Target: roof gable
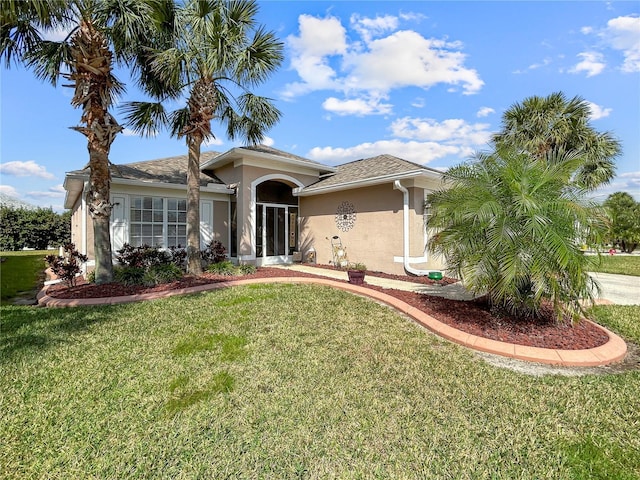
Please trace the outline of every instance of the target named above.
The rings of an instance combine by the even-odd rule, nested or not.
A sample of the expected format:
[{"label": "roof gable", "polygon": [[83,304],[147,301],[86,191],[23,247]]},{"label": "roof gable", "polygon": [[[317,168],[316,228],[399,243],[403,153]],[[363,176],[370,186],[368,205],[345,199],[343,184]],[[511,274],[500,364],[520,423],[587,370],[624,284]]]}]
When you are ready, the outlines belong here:
[{"label": "roof gable", "polygon": [[335,174],[327,176],[319,181],[300,190],[300,192],[311,193],[326,190],[360,186],[378,180],[382,182],[410,175],[419,176],[439,177],[442,172],[387,154],[346,163],[338,166]]}]

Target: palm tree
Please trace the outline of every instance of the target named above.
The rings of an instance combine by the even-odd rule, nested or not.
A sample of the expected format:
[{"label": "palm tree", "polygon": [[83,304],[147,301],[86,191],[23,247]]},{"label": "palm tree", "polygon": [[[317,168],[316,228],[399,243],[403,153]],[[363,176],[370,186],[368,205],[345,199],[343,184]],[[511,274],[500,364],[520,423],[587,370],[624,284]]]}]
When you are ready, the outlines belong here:
[{"label": "palm tree", "polygon": [[609,182],[615,174],[615,158],[621,154],[621,145],[610,132],[599,133],[589,124],[590,108],[589,103],[577,96],[569,100],[562,92],[555,92],[546,97],[533,96],[513,105],[502,116],[502,130],[492,138],[498,149],[508,146],[517,148],[538,159],[546,159],[550,152],[581,152],[582,161],[577,167],[572,176],[572,181],[585,188],[592,190],[601,185]]},{"label": "palm tree", "polygon": [[[112,142],[123,129],[109,111],[116,97],[124,92],[124,86],[113,74],[114,63],[119,63],[131,66],[140,73],[144,73],[144,64],[141,54],[142,45],[150,39],[150,26],[157,24],[158,12],[162,12],[166,18],[173,5],[161,0],[143,0],[132,2],[113,0],[32,0],[23,2],[3,1],[0,10],[2,29],[0,37],[1,53],[8,67],[13,63],[22,63],[33,70],[37,78],[47,81],[56,86],[61,78],[69,82],[68,86],[75,89],[71,104],[77,108],[82,108],[81,124],[72,128],[86,136],[88,144],[90,176],[86,202],[93,221],[96,283],[106,283],[113,279],[112,256],[109,225],[112,206],[110,202],[110,168],[109,154]],[[46,35],[57,30],[68,31],[63,41],[46,40]]]},{"label": "palm tree", "polygon": [[[201,273],[199,204],[200,194],[199,178],[201,145],[205,140],[214,138],[210,122],[215,119],[226,126],[226,134],[231,140],[242,136],[249,144],[262,141],[265,132],[279,120],[281,114],[270,99],[253,94],[249,89],[262,83],[276,70],[283,60],[282,45],[275,35],[256,24],[257,4],[254,0],[210,1],[191,0],[179,9],[174,41],[172,47],[150,53],[148,75],[144,87],[155,102],[131,102],[125,108],[128,124],[136,131],[145,135],[153,135],[160,126],[168,126],[172,136],[186,139],[188,150],[187,195],[187,260],[189,273],[196,274]],[[170,113],[165,108],[164,102],[173,102],[186,96],[186,105]]]},{"label": "palm tree", "polygon": [[567,186],[567,182],[584,159],[575,153],[559,155],[551,152],[543,162],[529,162],[527,154],[511,150],[501,150],[490,154],[478,154],[476,162],[453,167],[445,175],[447,187],[430,195],[429,200],[434,212],[428,225],[437,232],[427,245],[432,252],[444,255],[450,269],[476,294],[486,294],[492,307],[526,319],[543,316],[545,302],[551,302],[558,319],[568,315],[574,318],[584,314],[582,299],[593,301],[594,283],[586,272],[590,259],[580,252],[581,239],[597,234],[601,226],[592,209],[584,200],[584,191],[575,185]]}]

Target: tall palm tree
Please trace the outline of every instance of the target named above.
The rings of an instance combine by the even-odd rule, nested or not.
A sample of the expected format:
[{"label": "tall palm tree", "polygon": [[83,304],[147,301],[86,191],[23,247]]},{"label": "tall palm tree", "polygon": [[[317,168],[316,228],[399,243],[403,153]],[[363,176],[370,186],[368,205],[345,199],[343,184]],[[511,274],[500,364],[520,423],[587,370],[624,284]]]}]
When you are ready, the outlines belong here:
[{"label": "tall palm tree", "polygon": [[[201,145],[205,140],[214,138],[210,122],[215,119],[226,126],[226,135],[231,139],[241,137],[250,144],[262,141],[265,132],[279,120],[281,114],[270,99],[253,94],[249,89],[263,83],[279,66],[283,59],[283,45],[272,32],[267,31],[255,21],[259,6],[254,0],[189,0],[179,9],[174,41],[171,47],[150,53],[148,75],[144,87],[155,102],[131,102],[124,108],[128,124],[136,131],[145,135],[153,135],[160,126],[168,126],[172,136],[186,139],[188,150],[187,195],[187,254],[188,272],[195,274],[201,273],[199,202],[200,197],[199,174]],[[163,104],[177,101],[185,96],[186,106],[169,113]]]},{"label": "tall palm tree", "polygon": [[[116,0],[32,0],[28,1],[3,1],[0,8],[2,30],[0,35],[1,55],[7,66],[17,63],[22,63],[33,70],[37,78],[47,81],[56,86],[61,78],[69,82],[68,86],[75,89],[71,104],[83,110],[79,125],[72,128],[86,136],[88,145],[90,176],[86,202],[93,221],[96,283],[105,283],[112,280],[113,274],[109,224],[111,215],[109,154],[112,143],[122,128],[110,112],[116,97],[124,92],[124,86],[113,74],[115,63],[131,66],[142,75],[145,71],[142,46],[150,40],[150,26],[157,25],[159,18],[169,18],[168,14],[173,5],[162,0],[142,0],[131,2]],[[48,40],[46,35],[57,30],[69,32],[62,41]]]},{"label": "tall palm tree", "polygon": [[575,153],[561,155],[550,153],[545,162],[527,162],[528,155],[512,150],[503,150],[488,154],[478,154],[476,163],[457,165],[444,174],[448,187],[430,195],[429,200],[434,212],[428,226],[437,232],[428,244],[430,251],[444,255],[450,269],[476,294],[486,294],[493,307],[526,319],[542,316],[544,302],[551,302],[558,319],[570,314],[573,318],[584,314],[582,300],[593,300],[594,283],[587,273],[590,258],[580,252],[581,239],[598,234],[602,227],[593,207],[584,200],[585,191],[575,186],[567,186],[570,177],[584,159]]},{"label": "tall palm tree", "polygon": [[589,103],[577,96],[569,100],[562,92],[555,92],[546,97],[533,96],[513,105],[502,116],[502,130],[493,137],[494,142],[498,148],[509,146],[518,148],[538,159],[546,159],[549,152],[581,152],[582,161],[576,168],[571,180],[583,187],[591,190],[610,181],[615,174],[615,158],[621,154],[621,144],[610,132],[598,132],[589,124],[590,108]]}]

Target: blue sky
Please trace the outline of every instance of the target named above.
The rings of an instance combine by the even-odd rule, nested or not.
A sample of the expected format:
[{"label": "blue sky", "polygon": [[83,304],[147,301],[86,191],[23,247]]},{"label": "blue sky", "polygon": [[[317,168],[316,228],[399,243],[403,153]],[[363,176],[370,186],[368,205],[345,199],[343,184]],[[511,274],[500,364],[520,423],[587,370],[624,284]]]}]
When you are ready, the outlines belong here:
[{"label": "blue sky", "polygon": [[[597,193],[602,200],[613,191],[627,191],[640,201],[640,2],[534,2],[264,1],[260,3],[260,21],[285,41],[285,60],[280,70],[256,92],[272,97],[283,114],[281,122],[266,135],[265,144],[331,165],[387,153],[435,168],[444,169],[468,159],[473,152],[487,149],[490,135],[499,129],[504,110],[532,95],[544,96],[562,90],[568,97],[579,96],[592,104],[592,126],[599,131],[611,131],[623,144],[623,154],[617,161],[617,176],[611,184]],[[1,68],[1,144],[0,191],[36,205],[62,210],[64,194],[62,187],[65,172],[85,167],[88,157],[84,136],[68,128],[78,123],[81,112],[70,107],[71,89],[44,84],[22,67]],[[184,141],[170,138],[164,132],[153,138],[140,138],[127,131],[113,143],[110,158],[116,164],[187,154]],[[222,127],[212,125],[217,138],[203,149],[223,152],[237,145],[226,140]],[[142,98],[130,81],[123,102]],[[126,81],[126,71],[117,76]]]}]

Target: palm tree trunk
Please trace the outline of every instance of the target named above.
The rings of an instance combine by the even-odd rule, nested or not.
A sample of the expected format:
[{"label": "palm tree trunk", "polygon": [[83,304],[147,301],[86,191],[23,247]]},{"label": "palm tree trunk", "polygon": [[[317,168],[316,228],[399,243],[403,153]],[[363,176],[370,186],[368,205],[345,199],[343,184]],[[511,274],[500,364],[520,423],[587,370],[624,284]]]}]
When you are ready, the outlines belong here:
[{"label": "palm tree trunk", "polygon": [[200,158],[201,145],[203,140],[201,135],[197,133],[187,134],[188,154],[187,179],[187,272],[194,275],[198,275],[202,273],[202,266],[200,250]]},{"label": "palm tree trunk", "polygon": [[90,176],[88,191],[86,195],[87,206],[93,221],[95,269],[95,280],[97,284],[107,283],[113,280],[112,252],[110,237],[110,218],[112,206],[110,202],[110,184],[109,155],[111,144],[122,128],[108,111],[111,102],[112,76],[112,56],[104,35],[94,27],[90,21],[85,18],[71,40],[74,69],[64,76],[74,82],[75,90],[71,103],[76,107],[82,107],[83,111],[81,122],[84,126],[71,127],[84,135],[88,142]]},{"label": "palm tree trunk", "polygon": [[92,218],[94,237],[95,279],[96,284],[101,284],[111,282],[113,278],[112,253],[110,234],[110,218],[112,206],[109,200],[110,180],[108,153],[91,147],[91,142],[89,142],[90,170],[89,189],[86,196],[88,210]]}]

